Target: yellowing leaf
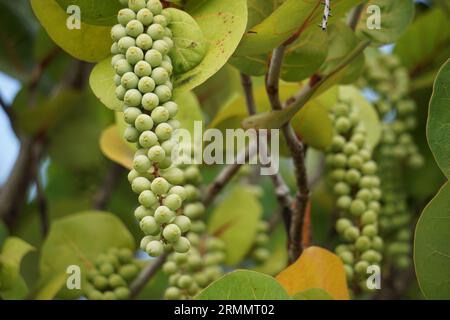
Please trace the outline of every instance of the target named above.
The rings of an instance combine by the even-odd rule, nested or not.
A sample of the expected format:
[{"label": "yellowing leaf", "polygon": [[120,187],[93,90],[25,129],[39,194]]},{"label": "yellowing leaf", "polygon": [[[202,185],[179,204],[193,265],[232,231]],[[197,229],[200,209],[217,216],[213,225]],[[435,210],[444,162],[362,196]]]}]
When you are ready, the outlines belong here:
[{"label": "yellowing leaf", "polygon": [[284,287],[291,296],[301,291],[305,291],[309,289],[317,288],[322,289],[329,293],[335,300],[349,300],[349,294],[346,282],[346,278],[343,264],[338,256],[328,251],[319,247],[310,247],[304,251],[300,258],[293,264],[276,276],[276,278]]},{"label": "yellowing leaf", "polygon": [[109,159],[123,166],[128,169],[132,169],[133,165],[133,160],[134,156],[133,151],[127,144],[121,136],[120,137],[119,131],[116,125],[113,125],[104,130],[100,138],[100,147],[104,155]]}]

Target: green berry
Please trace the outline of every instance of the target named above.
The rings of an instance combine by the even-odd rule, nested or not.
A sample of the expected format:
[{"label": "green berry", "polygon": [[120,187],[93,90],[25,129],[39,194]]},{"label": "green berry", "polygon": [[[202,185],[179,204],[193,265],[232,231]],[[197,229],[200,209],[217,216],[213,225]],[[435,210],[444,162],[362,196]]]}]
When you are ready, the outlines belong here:
[{"label": "green berry", "polygon": [[158,124],[161,123],[168,121],[170,115],[168,111],[165,107],[158,107],[154,109],[151,114],[153,121]]},{"label": "green berry", "polygon": [[118,13],[118,21],[121,25],[125,27],[130,21],[136,18],[136,15],[134,11],[128,8],[124,8],[126,9],[121,9]]},{"label": "green berry", "polygon": [[165,123],[161,123],[156,127],[155,132],[159,140],[164,141],[169,140],[172,136],[173,129],[172,128],[169,124]]},{"label": "green berry", "polygon": [[113,26],[111,30],[111,36],[112,40],[117,42],[118,41],[127,35],[126,29],[122,26],[123,25],[118,24],[114,26]]},{"label": "green berry", "polygon": [[335,127],[339,134],[340,133],[346,133],[350,130],[351,126],[351,123],[349,119],[345,117],[338,117],[335,123]]},{"label": "green berry", "polygon": [[134,214],[135,218],[139,221],[141,221],[144,217],[148,216],[152,216],[154,214],[154,210],[147,208],[143,206],[139,206],[139,207],[135,209]]},{"label": "green berry", "polygon": [[333,190],[336,195],[341,195],[339,196],[345,195],[349,195],[351,191],[351,189],[349,185],[347,183],[343,182],[339,182],[334,186]]},{"label": "green berry", "polygon": [[170,118],[174,118],[177,114],[179,109],[177,104],[175,102],[169,101],[165,103],[164,102],[163,107],[166,108],[169,113]]},{"label": "green berry", "polygon": [[165,35],[165,31],[164,27],[159,24],[153,24],[147,28],[147,33],[152,39],[157,41],[158,40],[162,39]]},{"label": "green berry", "polygon": [[148,217],[144,217],[140,222],[140,227],[143,232],[147,235],[157,236],[156,235],[160,233],[160,228],[158,224],[156,223],[155,218],[154,218],[150,216],[146,216]]},{"label": "green berry", "polygon": [[97,276],[96,276],[93,283],[96,289],[101,290],[99,291],[105,290],[108,286],[109,285],[108,280],[105,276],[99,275]]},{"label": "green berry", "polygon": [[137,142],[139,138],[139,133],[134,127],[130,126],[126,128],[124,134],[124,139],[129,142],[132,143]]},{"label": "green berry", "polygon": [[160,177],[157,178],[152,181],[151,185],[151,189],[154,193],[158,195],[163,195],[168,193],[170,186],[168,182],[164,178]]},{"label": "green berry", "polygon": [[356,197],[356,198],[364,201],[367,203],[371,201],[372,199],[372,192],[370,190],[366,189],[361,189],[357,192]]},{"label": "green berry", "polygon": [[116,54],[112,57],[111,61],[111,65],[114,67],[118,61],[125,59],[126,59],[125,55],[121,54]]},{"label": "green berry", "polygon": [[117,298],[117,299],[122,300],[126,300],[130,298],[130,290],[126,287],[119,287],[114,290],[114,293]]},{"label": "green berry", "polygon": [[133,46],[131,47],[129,47],[126,52],[126,59],[130,64],[134,65],[138,63],[140,61],[144,59],[144,55],[143,51],[139,47]]},{"label": "green berry", "polygon": [[164,251],[164,245],[159,241],[151,241],[146,247],[146,253],[153,257],[157,257],[162,255]]},{"label": "green berry", "polygon": [[157,15],[161,13],[163,9],[161,2],[158,0],[148,0],[147,4],[147,8],[155,15]]},{"label": "green berry", "polygon": [[139,80],[138,87],[139,91],[144,94],[153,92],[156,86],[153,79],[149,77],[143,77]]},{"label": "green berry", "polygon": [[166,157],[164,149],[160,146],[156,145],[152,147],[151,147],[148,152],[148,157],[153,163],[157,163],[163,161],[165,158]]},{"label": "green berry", "polygon": [[118,42],[118,47],[121,53],[125,54],[130,47],[132,47],[136,46],[136,42],[134,38],[128,36],[121,38]]},{"label": "green berry", "polygon": [[366,236],[359,236],[355,243],[355,247],[360,251],[365,251],[371,248],[371,243],[370,239]]},{"label": "green berry", "polygon": [[334,167],[339,168],[345,168],[345,167],[347,164],[347,158],[344,154],[340,153],[341,154],[335,154],[332,159],[332,163]]},{"label": "green berry", "polygon": [[146,148],[150,148],[154,146],[158,143],[158,139],[155,133],[151,131],[145,131],[140,135],[139,139],[139,143],[142,147]]},{"label": "green berry", "polygon": [[347,142],[349,143],[346,143],[343,149],[344,154],[348,155],[349,156],[357,153],[359,149],[357,145],[356,144],[352,142]]},{"label": "green berry", "polygon": [[344,235],[345,239],[346,239],[349,241],[354,241],[359,237],[360,233],[359,229],[357,227],[353,226],[346,229],[345,228]]},{"label": "green berry", "polygon": [[169,191],[169,195],[171,194],[175,194],[179,196],[183,201],[187,199],[187,193],[185,188],[181,186],[173,186]]},{"label": "green berry", "polygon": [[111,288],[115,288],[123,286],[126,286],[126,282],[125,281],[120,275],[116,274],[112,274],[108,279],[109,285]]},{"label": "green berry", "polygon": [[130,63],[125,59],[121,59],[117,61],[116,61],[114,65],[115,72],[120,76],[121,76],[128,72],[132,72],[133,70],[133,69]]},{"label": "green berry", "polygon": [[180,237],[177,242],[176,241],[173,245],[173,249],[178,253],[185,253],[189,251],[190,247],[190,243],[188,239],[184,237]]},{"label": "green berry", "polygon": [[[153,49],[160,52],[162,55],[166,55],[169,53],[170,49],[170,48],[166,41],[162,40],[157,40],[153,42],[152,49]],[[153,38],[154,40],[156,39],[154,38]]]},{"label": "green berry", "polygon": [[165,206],[159,206],[155,211],[154,217],[156,222],[161,225],[169,223],[174,220],[175,216],[175,213],[167,207]]},{"label": "green berry", "polygon": [[170,184],[175,185],[180,185],[184,184],[185,180],[185,178],[184,174],[182,170],[176,167],[172,167],[170,168],[161,172],[161,176],[165,178]]},{"label": "green berry", "polygon": [[169,75],[167,71],[164,68],[160,67],[156,67],[152,72],[151,76],[157,85],[161,85],[169,81]]},{"label": "green berry", "polygon": [[139,80],[139,78],[132,72],[128,72],[124,74],[121,79],[121,85],[126,89],[133,89],[137,88]]},{"label": "green berry", "polygon": [[140,194],[138,199],[140,204],[143,206],[147,208],[151,208],[158,203],[158,199],[155,194],[151,191],[149,190],[145,190]]},{"label": "green berry", "polygon": [[[145,61],[138,61],[135,66],[134,69],[134,73],[140,78],[148,76],[151,74],[152,70],[151,66]],[[139,82],[139,78],[136,86],[137,87]]]},{"label": "green berry", "polygon": [[367,274],[367,270],[369,266],[369,264],[368,262],[363,260],[364,261],[359,261],[356,263],[354,268],[357,273],[361,275],[365,275]]},{"label": "green berry", "polygon": [[172,261],[167,261],[163,266],[163,270],[165,274],[171,275],[175,274],[178,268],[176,263]]},{"label": "green berry", "polygon": [[151,188],[151,182],[147,179],[143,177],[139,177],[135,179],[134,179],[132,183],[132,189],[134,192],[139,194],[146,190],[150,190]]},{"label": "green berry", "polygon": [[174,225],[175,223],[180,229],[182,233],[185,233],[189,231],[191,227],[191,222],[189,218],[185,216],[177,216],[174,221]]},{"label": "green berry", "polygon": [[124,99],[125,104],[131,107],[138,107],[141,103],[142,98],[142,94],[136,89],[131,89],[126,92]]},{"label": "green berry", "polygon": [[114,266],[111,264],[109,263],[105,263],[101,265],[99,269],[100,274],[106,277],[109,277],[112,273],[113,275],[114,270]]},{"label": "green berry", "polygon": [[354,225],[353,224],[349,219],[343,218],[341,218],[337,220],[336,225],[336,230],[338,233],[342,233],[348,228]]},{"label": "green berry", "polygon": [[138,274],[139,273],[139,269],[136,265],[132,264],[127,264],[120,267],[119,271],[119,275],[128,282],[132,281]]},{"label": "green berry", "polygon": [[136,119],[142,114],[141,110],[139,108],[133,107],[129,107],[125,109],[124,114],[124,118],[125,122],[131,125],[135,124]]},{"label": "green berry", "polygon": [[153,20],[153,14],[149,9],[145,8],[144,8],[140,10],[139,11],[137,14],[137,20],[141,22],[144,26],[148,26],[152,24]]},{"label": "green berry", "polygon": [[164,229],[162,234],[165,240],[169,242],[169,243],[173,243],[177,242],[180,238],[182,233],[179,227],[175,224],[168,224]]},{"label": "green berry", "polygon": [[203,204],[199,202],[197,203],[191,203],[186,205],[184,211],[184,213],[188,218],[193,219],[197,219],[201,217],[204,213],[205,212],[205,208]]},{"label": "green berry", "polygon": [[134,11],[137,12],[142,9],[146,7],[146,0],[129,0],[128,3],[128,7]]},{"label": "green berry", "polygon": [[362,234],[369,237],[375,237],[377,235],[378,231],[376,226],[374,225],[365,225],[363,229]]},{"label": "green berry", "polygon": [[337,208],[338,208],[342,210],[348,210],[350,207],[352,202],[352,198],[350,196],[344,195],[345,196],[341,196],[337,199],[336,204]]},{"label": "green berry", "polygon": [[353,264],[354,258],[353,254],[349,251],[344,251],[339,254],[339,256],[343,262],[344,264],[349,265]]},{"label": "green berry", "polygon": [[372,210],[366,210],[361,217],[361,224],[363,225],[367,225],[376,223],[377,219],[377,214]]},{"label": "green berry", "polygon": [[177,300],[181,299],[182,295],[181,291],[179,288],[175,287],[170,287],[166,289],[165,294],[165,298],[168,300]]},{"label": "green berry", "polygon": [[357,185],[359,182],[361,178],[361,175],[359,171],[355,169],[351,169],[349,170],[348,170],[345,177],[347,182],[351,185]]},{"label": "green berry", "polygon": [[147,156],[140,155],[138,156],[136,156],[133,161],[133,168],[140,173],[144,173],[150,170],[151,166],[151,163]]},{"label": "green berry", "polygon": [[112,55],[116,55],[120,53],[119,46],[118,48],[118,44],[119,43],[115,42],[111,45],[111,47],[110,51]]},{"label": "green berry", "polygon": [[90,290],[87,294],[87,298],[90,300],[103,300],[103,295],[100,291],[96,290]]},{"label": "green berry", "polygon": [[361,216],[364,212],[366,209],[366,205],[364,201],[357,199],[353,201],[350,207],[350,213],[353,215],[357,216]]},{"label": "green berry", "polygon": [[152,129],[154,125],[153,119],[148,115],[146,114],[140,114],[135,120],[134,124],[137,130],[138,130],[141,132],[148,131]]},{"label": "green berry", "polygon": [[175,211],[182,207],[182,201],[181,197],[175,194],[170,194],[163,200],[163,204],[173,211]]},{"label": "green berry", "polygon": [[156,108],[159,104],[160,100],[158,96],[156,94],[152,93],[146,93],[142,98],[142,105],[144,109],[150,111]]},{"label": "green berry", "polygon": [[129,21],[125,28],[128,36],[136,38],[137,37],[144,32],[144,28],[143,24],[139,21],[134,19],[134,20]]},{"label": "green berry", "polygon": [[149,63],[153,68],[159,67],[162,63],[163,61],[163,57],[161,53],[159,51],[151,49],[145,54],[145,61]]}]

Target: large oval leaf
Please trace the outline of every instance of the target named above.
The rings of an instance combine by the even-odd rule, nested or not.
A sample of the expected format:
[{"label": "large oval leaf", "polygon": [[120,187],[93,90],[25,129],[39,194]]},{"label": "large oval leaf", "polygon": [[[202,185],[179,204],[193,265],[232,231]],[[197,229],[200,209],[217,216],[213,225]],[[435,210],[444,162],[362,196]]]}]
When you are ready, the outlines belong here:
[{"label": "large oval leaf", "polygon": [[[301,29],[304,31],[309,27],[315,27],[321,21],[323,14],[323,9],[322,0],[286,0],[283,4],[276,9],[273,13],[259,24],[250,29],[245,35],[236,52],[237,56],[246,56],[269,52],[274,48],[281,44],[285,41],[297,31]],[[330,21],[330,25],[351,8],[361,1],[359,0],[334,0],[332,3],[333,17]]]},{"label": "large oval leaf", "polygon": [[182,74],[194,68],[203,60],[208,48],[208,44],[201,29],[195,20],[186,12],[173,8],[169,8],[168,11],[171,17],[171,21],[169,27],[173,34],[174,47],[170,54],[173,64],[175,74]]},{"label": "large oval leaf", "polygon": [[196,300],[290,300],[289,296],[280,284],[273,278],[264,274],[252,271],[244,270],[237,270],[226,275],[211,284],[196,296]]},{"label": "large oval leaf", "polygon": [[110,26],[96,26],[81,22],[81,28],[71,30],[66,27],[66,22],[68,18],[66,11],[61,8],[55,0],[31,0],[31,5],[36,16],[44,28],[55,43],[68,53],[78,59],[89,62],[95,62],[100,61],[110,54],[110,49],[112,42],[110,35]]},{"label": "large oval leaf", "polygon": [[92,90],[96,97],[108,108],[115,111],[123,111],[123,102],[117,99],[115,92],[116,88],[114,81],[114,77],[115,73],[111,65],[111,59],[107,58],[97,64],[93,69],[90,75],[89,83]]},{"label": "large oval leaf", "polygon": [[262,213],[262,208],[256,195],[251,189],[241,186],[236,186],[220,203],[215,209],[210,218],[208,224],[208,231],[223,240],[226,246],[226,263],[230,265],[234,265],[240,262],[246,255],[253,245],[257,230],[257,224]]},{"label": "large oval leaf", "polygon": [[[73,265],[79,266],[84,271],[93,265],[93,260],[100,254],[105,252],[111,247],[135,249],[135,245],[133,237],[120,220],[112,214],[100,212],[91,211],[72,215],[66,218],[59,219],[52,224],[49,234],[43,245],[39,264],[40,270],[40,274],[43,279],[53,279],[61,274],[65,274],[68,266]],[[71,290],[63,289],[60,294],[68,298],[74,298],[81,294],[81,290]],[[85,283],[85,276],[86,272],[82,272],[82,288]]]},{"label": "large oval leaf", "polygon": [[275,277],[284,287],[290,295],[298,294],[298,292],[316,288],[322,289],[329,293],[335,300],[349,300],[349,294],[346,281],[344,266],[340,258],[334,254],[324,249],[317,247],[308,247],[303,253],[297,261]]},{"label": "large oval leaf", "polygon": [[[362,14],[357,26],[356,31],[360,36],[372,40],[378,44],[385,44],[393,42],[399,38],[411,22],[414,16],[414,5],[413,1],[407,0],[398,0],[394,1],[390,0],[369,0],[363,9]],[[380,22],[380,28],[369,29],[375,20],[377,12],[370,10],[372,5],[379,8],[381,14],[379,22]]]},{"label": "large oval leaf", "polygon": [[449,232],[450,228],[450,184],[448,181],[431,202],[427,206],[424,210],[418,222],[416,229],[414,247],[414,259],[416,272],[419,284],[424,296],[430,299],[450,299],[450,261],[450,236]]},{"label": "large oval leaf", "polygon": [[100,140],[100,147],[104,155],[109,159],[117,163],[130,170],[133,168],[134,152],[125,141],[121,135],[120,135],[118,127],[116,125],[112,125],[103,131]]},{"label": "large oval leaf", "polygon": [[193,16],[202,30],[205,37],[209,45],[205,56],[201,63],[191,70],[185,73],[176,76],[174,84],[179,90],[188,91],[200,85],[222,68],[236,49],[245,31],[247,20],[247,9],[246,0],[222,1],[224,0],[194,1],[190,0],[186,6],[186,11]]},{"label": "large oval leaf", "polygon": [[441,69],[435,81],[433,94],[430,101],[429,112],[427,127],[427,136],[429,145],[438,164],[446,177],[450,179],[450,95],[449,85],[450,81],[450,60],[448,60],[446,64]]},{"label": "large oval leaf", "polygon": [[55,0],[65,12],[70,5],[75,5],[79,7],[81,12],[81,20],[89,24],[96,25],[107,26],[111,26],[117,23],[117,13],[122,7],[119,0]]}]

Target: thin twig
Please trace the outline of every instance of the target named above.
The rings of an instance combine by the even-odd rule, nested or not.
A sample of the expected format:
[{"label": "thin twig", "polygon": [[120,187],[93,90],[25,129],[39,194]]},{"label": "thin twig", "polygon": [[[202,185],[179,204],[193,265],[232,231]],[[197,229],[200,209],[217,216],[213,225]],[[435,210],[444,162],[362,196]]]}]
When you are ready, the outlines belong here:
[{"label": "thin twig", "polygon": [[325,158],[322,153],[322,155],[320,157],[319,163],[317,169],[311,177],[310,177],[308,185],[309,185],[309,189],[311,190],[315,188],[321,180],[325,165]]},{"label": "thin twig", "polygon": [[29,90],[32,91],[36,88],[46,68],[52,63],[59,53],[60,52],[60,48],[55,46],[37,65],[33,68],[31,75],[31,79],[29,85]]},{"label": "thin twig", "polygon": [[148,263],[148,264],[131,284],[130,287],[130,298],[135,299],[150,280],[158,271],[166,261],[168,254],[164,252],[164,254],[157,258],[152,262]]},{"label": "thin twig", "polygon": [[37,172],[36,175],[35,179],[37,198],[38,209],[40,218],[41,226],[41,230],[42,238],[45,238],[48,233],[49,229],[49,222],[48,211],[47,200],[45,196],[44,187],[43,188],[42,182],[40,178],[39,172]]},{"label": "thin twig", "polygon": [[364,8],[364,4],[360,4],[352,11],[349,17],[348,23],[349,27],[353,30],[355,30],[357,26]]},{"label": "thin twig", "polygon": [[[298,190],[295,200],[295,204],[290,218],[289,231],[289,241],[288,245],[289,257],[290,262],[294,262],[300,255],[302,251],[302,239],[304,219],[307,205],[309,198],[309,192],[307,176],[305,164],[305,151],[303,143],[297,137],[294,130],[289,121],[281,128],[290,151],[293,158],[296,174],[296,179]],[[267,78],[266,88],[273,110],[281,110],[283,107],[279,95],[279,82],[284,53],[286,48],[285,44],[283,44],[274,50],[271,61]]]},{"label": "thin twig", "polygon": [[243,87],[246,100],[246,103],[249,115],[253,115],[257,113],[255,101],[253,93],[253,86],[252,82],[251,77],[245,74],[241,73],[241,82]]},{"label": "thin twig", "polygon": [[13,124],[13,113],[11,107],[5,103],[3,99],[0,94],[0,105],[3,110],[7,116],[10,121],[11,125]]},{"label": "thin twig", "polygon": [[124,171],[123,167],[117,164],[113,164],[105,177],[102,185],[97,192],[94,197],[93,208],[97,210],[104,210],[111,195],[118,183],[121,175]]}]

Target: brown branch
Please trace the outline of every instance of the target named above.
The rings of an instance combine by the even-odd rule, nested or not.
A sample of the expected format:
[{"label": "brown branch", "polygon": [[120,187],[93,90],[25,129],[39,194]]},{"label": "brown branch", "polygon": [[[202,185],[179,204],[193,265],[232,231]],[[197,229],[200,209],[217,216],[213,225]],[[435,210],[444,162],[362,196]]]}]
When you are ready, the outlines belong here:
[{"label": "brown branch", "polygon": [[253,93],[253,86],[252,82],[251,77],[242,73],[241,74],[241,82],[243,87],[246,100],[246,103],[249,115],[253,115],[257,113],[256,105]]},{"label": "brown branch", "polygon": [[[299,257],[303,250],[302,245],[304,220],[307,204],[309,200],[309,193],[308,182],[305,164],[305,149],[303,144],[296,135],[289,121],[281,128],[292,156],[294,162],[298,191],[295,200],[295,204],[290,219],[288,237],[289,239],[288,244],[289,260],[292,264]],[[279,82],[282,64],[286,45],[284,44],[274,50],[271,61],[267,78],[266,88],[271,104],[273,110],[280,110],[284,107],[279,96]]]},{"label": "brown branch", "polygon": [[97,210],[104,210],[110,198],[112,193],[120,180],[120,177],[124,171],[123,167],[117,164],[113,164],[105,177],[102,185],[97,192],[94,197],[93,204],[93,208]]},{"label": "brown branch", "polygon": [[[41,181],[39,174],[39,172],[36,172],[35,180],[36,188],[38,209],[40,218],[41,226],[41,230],[42,238],[45,238],[47,236],[49,229],[49,223],[48,210],[47,201],[45,195],[44,188]],[[39,168],[36,169],[39,170]]]},{"label": "brown branch", "polygon": [[354,8],[349,17],[348,24],[350,28],[354,31],[356,28],[359,21],[361,17],[361,15],[365,6],[364,4],[360,4],[355,8]]},{"label": "brown branch", "polygon": [[164,252],[164,254],[157,258],[151,262],[149,262],[147,266],[145,266],[141,272],[134,281],[130,284],[130,298],[135,299],[146,285],[151,279],[155,275],[165,262],[167,258],[168,254]]},{"label": "brown branch", "polygon": [[60,52],[60,48],[55,46],[32,70],[30,83],[29,85],[29,89],[30,91],[34,91],[39,83],[40,80],[46,68],[52,63],[59,53]]}]

